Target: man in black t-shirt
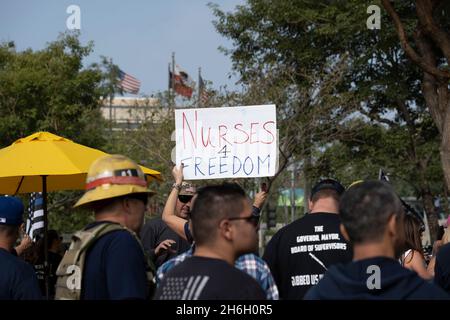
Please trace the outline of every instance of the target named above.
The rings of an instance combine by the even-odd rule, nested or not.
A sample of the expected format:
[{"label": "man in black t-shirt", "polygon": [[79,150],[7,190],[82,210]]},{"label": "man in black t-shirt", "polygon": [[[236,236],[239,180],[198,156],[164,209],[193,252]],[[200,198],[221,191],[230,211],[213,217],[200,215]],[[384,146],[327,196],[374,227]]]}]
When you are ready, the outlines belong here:
[{"label": "man in black t-shirt", "polygon": [[[188,258],[169,271],[164,277],[156,292],[155,299],[168,300],[177,300],[182,299],[197,300],[251,299],[256,300],[265,300],[265,294],[261,287],[253,278],[234,267],[235,260],[242,254],[256,251],[257,245],[257,220],[252,213],[251,205],[242,188],[234,184],[223,184],[225,185],[209,186],[198,191],[191,215],[191,220],[193,235],[196,245],[194,256]],[[173,188],[179,188],[182,180],[182,169],[174,168],[176,180]]]},{"label": "man in black t-shirt", "polygon": [[[143,246],[149,254],[150,259],[155,263],[156,268],[172,258],[186,251],[190,248],[189,242],[175,232],[163,221],[161,217],[157,217],[146,222],[141,231],[140,236]],[[188,183],[183,183],[176,202],[176,206],[174,212],[175,216],[180,218],[187,222],[190,211],[191,201],[196,191],[195,186]]]},{"label": "man in black t-shirt", "polygon": [[352,256],[351,249],[339,231],[340,219],[338,213],[339,199],[345,188],[340,183],[332,179],[325,179],[316,184],[312,189],[309,203],[310,213],[279,230],[272,238],[266,248],[263,258],[268,263],[280,293],[280,299],[302,299],[305,293],[322,278],[327,269],[333,264],[351,261]]}]

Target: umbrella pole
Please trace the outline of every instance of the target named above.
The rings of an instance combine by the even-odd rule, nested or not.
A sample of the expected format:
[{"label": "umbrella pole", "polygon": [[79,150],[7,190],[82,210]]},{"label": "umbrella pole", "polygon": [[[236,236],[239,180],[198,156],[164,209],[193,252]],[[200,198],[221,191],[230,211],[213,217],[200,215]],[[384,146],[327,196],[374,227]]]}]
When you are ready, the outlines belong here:
[{"label": "umbrella pole", "polygon": [[48,235],[47,233],[48,229],[47,196],[47,182],[46,184],[47,177],[46,175],[42,175],[42,188],[43,202],[44,224],[44,274],[45,292],[45,296],[48,301],[49,297],[49,277],[48,256]]}]

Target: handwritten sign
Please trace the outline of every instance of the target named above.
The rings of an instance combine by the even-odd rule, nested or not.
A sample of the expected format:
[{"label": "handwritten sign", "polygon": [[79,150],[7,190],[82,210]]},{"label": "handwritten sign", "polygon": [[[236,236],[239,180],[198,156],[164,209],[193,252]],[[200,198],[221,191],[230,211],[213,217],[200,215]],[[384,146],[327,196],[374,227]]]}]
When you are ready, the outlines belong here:
[{"label": "handwritten sign", "polygon": [[278,162],[278,152],[276,114],[275,105],[214,108],[182,109],[175,110],[176,140],[176,165],[184,164],[184,176],[186,180],[212,179],[221,178],[261,177],[272,176],[276,173]]}]

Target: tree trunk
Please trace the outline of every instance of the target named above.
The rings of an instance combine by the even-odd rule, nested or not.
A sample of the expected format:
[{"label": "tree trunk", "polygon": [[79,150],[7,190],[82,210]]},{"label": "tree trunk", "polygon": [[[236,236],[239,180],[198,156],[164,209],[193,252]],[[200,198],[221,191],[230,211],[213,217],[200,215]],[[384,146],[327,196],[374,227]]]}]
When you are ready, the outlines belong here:
[{"label": "tree trunk", "polygon": [[441,27],[435,19],[441,9],[442,1],[419,0],[415,0],[418,22],[414,37],[414,41],[417,47],[417,51],[410,45],[408,36],[401,20],[394,8],[390,0],[382,0],[382,4],[392,19],[398,35],[402,47],[410,59],[423,70],[424,74],[422,86],[424,96],[426,104],[441,135],[441,140],[440,153],[445,181],[448,189],[450,186],[450,91],[448,87],[450,79],[450,72],[444,68],[440,68],[438,61],[440,57],[450,64],[450,36],[449,32]]},{"label": "tree trunk", "polygon": [[438,223],[438,219],[434,206],[433,198],[430,192],[425,190],[421,190],[421,195],[424,209],[425,213],[427,216],[429,226],[430,234],[430,238],[431,244],[433,244],[435,240],[436,242],[439,227]]},{"label": "tree trunk", "polygon": [[441,160],[443,168],[443,171],[447,188],[448,191],[450,187],[450,100],[446,103],[448,104],[447,111],[445,114],[445,119],[443,125],[442,137],[440,149]]},{"label": "tree trunk", "polygon": [[[444,177],[447,186],[450,186],[450,96],[448,88],[448,79],[439,79],[432,75],[424,71],[422,86],[422,90],[426,105],[439,131],[441,136],[440,155]],[[415,38],[419,52],[420,52],[424,60],[429,64],[436,64],[436,57],[432,45],[429,40],[419,28],[415,34]]]},{"label": "tree trunk", "polygon": [[443,211],[447,217],[448,215],[449,217],[450,212],[449,212],[450,210],[448,198],[449,194],[448,193],[448,188],[446,184],[444,182],[443,191],[443,200],[441,204],[442,206]]}]

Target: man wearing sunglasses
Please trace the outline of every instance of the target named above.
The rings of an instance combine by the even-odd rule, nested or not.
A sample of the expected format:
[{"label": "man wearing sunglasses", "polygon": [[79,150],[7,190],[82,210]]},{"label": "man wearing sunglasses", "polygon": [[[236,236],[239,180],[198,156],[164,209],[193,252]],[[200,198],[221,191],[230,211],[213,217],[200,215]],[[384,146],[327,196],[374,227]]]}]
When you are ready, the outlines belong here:
[{"label": "man wearing sunglasses", "polygon": [[165,300],[177,300],[181,299],[194,300],[219,300],[240,299],[265,300],[265,294],[260,285],[250,276],[234,267],[236,259],[244,254],[254,252],[257,248],[258,241],[257,230],[257,221],[252,213],[250,201],[246,196],[244,190],[235,184],[225,184],[221,185],[207,186],[199,190],[194,202],[191,218],[193,235],[195,242],[195,251],[193,255],[171,269],[164,277],[156,293],[155,298]]},{"label": "man wearing sunglasses", "polygon": [[[192,244],[191,248],[187,251],[164,263],[158,268],[157,277],[157,282],[161,283],[167,273],[176,266],[195,254],[196,247],[191,232],[192,228],[192,224],[171,213],[174,212],[177,199],[183,179],[183,165],[179,168],[175,166],[172,172],[175,183],[167,201],[163,213],[163,219],[177,234],[188,241]],[[279,300],[278,290],[267,264],[258,256],[254,253],[248,253],[240,256],[236,259],[234,266],[238,269],[253,277],[265,292],[266,299],[271,300]],[[260,216],[260,211],[267,197],[267,192],[264,190],[256,194],[253,203],[251,214],[241,217],[232,217],[228,220],[233,221],[244,220],[245,225],[252,225],[257,227]],[[192,200],[193,205],[196,201],[196,195]]]},{"label": "man wearing sunglasses", "polygon": [[[146,222],[140,233],[141,239],[144,247],[149,254],[150,258],[154,263],[157,268],[170,259],[186,251],[190,248],[189,242],[175,232],[163,221],[161,217],[156,217]],[[194,185],[187,183],[182,183],[176,202],[173,214],[183,222],[187,222],[189,217],[192,199],[196,191],[196,189]]]}]

